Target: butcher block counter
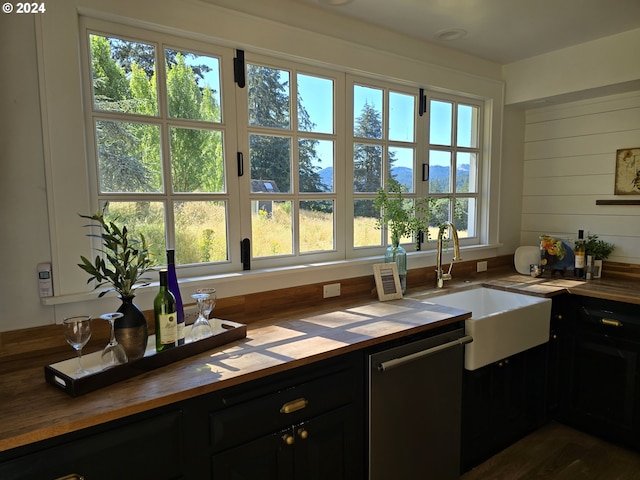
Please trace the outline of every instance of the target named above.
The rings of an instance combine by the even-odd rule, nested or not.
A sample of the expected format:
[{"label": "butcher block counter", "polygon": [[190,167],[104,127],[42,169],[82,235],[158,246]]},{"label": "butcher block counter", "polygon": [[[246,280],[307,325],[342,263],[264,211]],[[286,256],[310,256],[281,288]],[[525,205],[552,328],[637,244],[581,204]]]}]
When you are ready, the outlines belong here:
[{"label": "butcher block counter", "polygon": [[297,312],[276,320],[260,321],[249,325],[246,338],[98,390],[73,398],[45,382],[42,367],[7,373],[0,376],[0,388],[3,407],[0,412],[0,451],[6,450],[100,424],[281,372],[441,326],[461,321],[469,317],[471,313],[423,303],[408,299],[387,302],[369,301],[344,308]]},{"label": "butcher block counter", "polygon": [[[371,298],[357,302],[333,303],[329,306],[301,309],[249,324],[246,338],[98,390],[73,398],[45,382],[42,365],[0,374],[0,452],[5,451],[112,421],[199,396],[348,353],[458,322],[470,317],[471,313],[412,300],[411,295],[439,294],[442,290],[423,288],[409,292],[406,298],[387,302],[380,302]],[[637,282],[622,278],[600,279],[587,282],[561,278],[534,278],[514,273],[512,268],[473,277],[471,281],[457,278],[446,284],[445,290],[474,287],[479,285],[533,295],[549,297],[567,292],[582,295],[640,304],[640,287]]]}]

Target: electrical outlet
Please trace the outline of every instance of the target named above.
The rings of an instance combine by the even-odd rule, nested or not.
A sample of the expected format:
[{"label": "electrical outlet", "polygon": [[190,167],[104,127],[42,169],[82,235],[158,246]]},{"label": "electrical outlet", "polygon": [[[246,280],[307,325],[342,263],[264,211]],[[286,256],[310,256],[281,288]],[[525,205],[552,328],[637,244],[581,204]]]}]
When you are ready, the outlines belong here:
[{"label": "electrical outlet", "polygon": [[198,309],[196,304],[192,304],[194,305],[186,305],[183,307],[184,311],[185,320],[185,324],[189,324],[189,325],[194,323],[198,316]]},{"label": "electrical outlet", "polygon": [[339,283],[335,283],[333,284],[324,285],[323,288],[323,298],[326,298],[340,296],[340,288],[341,284]]},{"label": "electrical outlet", "polygon": [[478,273],[487,271],[488,267],[488,262],[486,261],[479,261],[481,262],[477,262],[477,271]]}]

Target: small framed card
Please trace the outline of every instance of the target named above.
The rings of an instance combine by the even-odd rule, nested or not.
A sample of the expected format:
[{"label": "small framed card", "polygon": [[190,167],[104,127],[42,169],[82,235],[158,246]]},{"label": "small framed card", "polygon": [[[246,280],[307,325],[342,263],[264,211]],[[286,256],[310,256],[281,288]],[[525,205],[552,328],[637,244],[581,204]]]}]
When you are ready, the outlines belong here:
[{"label": "small framed card", "polygon": [[384,301],[403,298],[402,291],[396,263],[389,263],[373,264],[374,272],[374,276],[379,300]]}]

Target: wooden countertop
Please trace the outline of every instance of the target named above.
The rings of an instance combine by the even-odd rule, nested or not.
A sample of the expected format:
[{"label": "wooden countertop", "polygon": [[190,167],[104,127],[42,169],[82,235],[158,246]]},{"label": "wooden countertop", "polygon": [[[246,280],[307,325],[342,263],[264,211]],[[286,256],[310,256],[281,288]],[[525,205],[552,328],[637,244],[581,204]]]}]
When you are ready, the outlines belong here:
[{"label": "wooden countertop", "polygon": [[275,320],[264,320],[249,325],[246,338],[75,398],[45,382],[42,367],[34,367],[0,375],[0,452],[121,418],[314,362],[469,318],[469,312],[418,302],[409,298],[387,302],[369,301],[339,309],[311,310],[300,311]]},{"label": "wooden countertop", "polygon": [[603,278],[585,281],[568,278],[535,278],[517,274],[509,274],[482,282],[485,285],[510,291],[533,295],[549,297],[566,292],[572,294],[636,304],[640,304],[640,283],[636,280],[629,280],[622,278]]},{"label": "wooden countertop", "polygon": [[[405,299],[388,302],[366,301],[320,309],[306,308],[280,316],[249,324],[246,338],[73,399],[44,381],[43,365],[0,374],[0,452],[103,423],[297,367],[468,318],[468,312],[415,301],[410,297],[418,294],[424,299],[443,290],[423,289],[410,292]],[[517,274],[511,269],[474,276],[472,281],[457,279],[446,283],[445,290],[469,288],[479,285],[533,295],[550,297],[564,292],[631,303],[640,304],[640,283],[622,278],[604,278],[587,282],[558,278],[534,278]]]}]

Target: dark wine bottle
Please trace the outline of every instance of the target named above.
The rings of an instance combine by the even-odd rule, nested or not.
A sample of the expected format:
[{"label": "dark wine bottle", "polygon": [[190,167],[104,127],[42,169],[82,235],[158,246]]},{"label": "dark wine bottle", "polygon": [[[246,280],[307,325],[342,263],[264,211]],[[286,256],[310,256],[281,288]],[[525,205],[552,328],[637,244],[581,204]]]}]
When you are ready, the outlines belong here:
[{"label": "dark wine bottle", "polygon": [[574,250],[575,257],[574,270],[574,276],[577,278],[585,278],[585,256],[586,252],[585,248],[584,237],[583,239],[584,234],[583,230],[578,230],[578,239],[575,243]]},{"label": "dark wine bottle", "polygon": [[177,278],[175,263],[175,250],[171,249],[167,249],[168,286],[169,290],[174,296],[176,304],[177,322],[177,344],[182,346],[185,342],[185,332],[184,328],[185,324],[184,309],[181,295]]},{"label": "dark wine bottle", "polygon": [[159,291],[154,300],[155,333],[156,337],[156,351],[161,352],[177,346],[177,322],[176,303],[174,295],[168,290],[168,272],[165,268],[159,271],[160,281],[160,286]]}]

